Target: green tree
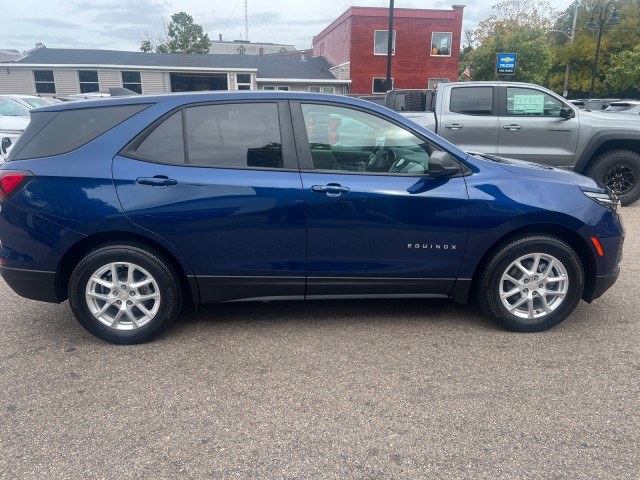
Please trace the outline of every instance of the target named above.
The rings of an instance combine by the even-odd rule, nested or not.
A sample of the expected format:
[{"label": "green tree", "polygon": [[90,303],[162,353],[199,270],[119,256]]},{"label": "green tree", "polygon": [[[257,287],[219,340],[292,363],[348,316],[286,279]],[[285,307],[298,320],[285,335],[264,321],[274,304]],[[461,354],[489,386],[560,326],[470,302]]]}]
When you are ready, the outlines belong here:
[{"label": "green tree", "polygon": [[[604,7],[607,2],[595,0],[579,0],[578,5],[578,15],[574,41],[572,45],[568,37],[571,31],[575,3],[560,14],[549,37],[553,47],[555,59],[549,74],[548,87],[558,92],[562,91],[566,64],[570,64],[569,82],[568,87],[571,99],[586,96],[590,88],[597,38],[597,31],[585,30],[584,26],[589,20],[594,7],[598,5]],[[640,6],[637,0],[617,0],[615,4],[621,21],[619,25],[604,25],[595,86],[596,96],[635,96],[638,92],[626,92],[621,90],[610,81],[608,74],[614,58],[623,52],[631,50],[640,43]],[[598,9],[595,13],[595,21],[598,22]],[[613,13],[611,7],[607,14]],[[566,34],[553,32],[557,30]]]},{"label": "green tree", "polygon": [[631,89],[640,90],[640,45],[638,45],[632,50],[627,50],[612,56],[611,61],[611,67],[606,75],[606,82],[610,87],[618,92],[626,91]]},{"label": "green tree", "polygon": [[140,43],[140,50],[144,52],[171,53],[181,53],[204,54],[208,53],[210,45],[208,34],[204,33],[201,25],[193,23],[193,17],[184,12],[179,12],[171,16],[171,22],[167,25],[163,24],[164,35],[153,38],[150,34],[145,34]]},{"label": "green tree", "polygon": [[46,48],[46,45],[45,44],[41,42],[37,42],[35,45],[35,48]]},{"label": "green tree", "polygon": [[521,81],[541,84],[545,83],[547,75],[553,61],[553,51],[546,37],[546,31],[550,29],[557,14],[547,1],[528,0],[503,0],[492,6],[492,14],[480,23],[473,39],[480,43],[474,50],[464,53],[462,69],[468,64],[472,64],[472,80],[494,80],[500,78],[496,72],[497,53],[517,53],[516,75],[504,77],[514,81]]}]

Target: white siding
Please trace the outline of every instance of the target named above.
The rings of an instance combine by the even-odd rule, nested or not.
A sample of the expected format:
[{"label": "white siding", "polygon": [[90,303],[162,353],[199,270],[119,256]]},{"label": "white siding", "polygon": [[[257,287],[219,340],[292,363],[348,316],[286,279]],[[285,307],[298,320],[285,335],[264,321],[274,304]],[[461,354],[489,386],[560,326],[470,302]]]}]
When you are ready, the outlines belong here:
[{"label": "white siding", "polygon": [[145,94],[151,94],[166,93],[170,91],[168,84],[169,82],[167,73],[156,71],[158,72],[150,71],[141,71],[142,91]]},{"label": "white siding", "polygon": [[9,67],[0,69],[0,93],[5,94],[27,94],[31,95],[35,94],[35,87],[32,70],[13,69]]},{"label": "white siding", "polygon": [[121,87],[122,85],[121,70],[98,70],[99,87],[100,91],[107,91],[111,87]]},{"label": "white siding", "polygon": [[56,87],[56,95],[62,96],[75,94],[79,93],[78,70],[54,69],[54,76]]}]

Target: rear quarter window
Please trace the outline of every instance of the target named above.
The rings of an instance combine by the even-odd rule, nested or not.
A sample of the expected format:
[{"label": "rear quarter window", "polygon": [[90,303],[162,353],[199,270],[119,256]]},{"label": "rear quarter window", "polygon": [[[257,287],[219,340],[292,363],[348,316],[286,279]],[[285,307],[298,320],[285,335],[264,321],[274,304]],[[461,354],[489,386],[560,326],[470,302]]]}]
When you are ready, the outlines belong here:
[{"label": "rear quarter window", "polygon": [[70,152],[83,146],[149,106],[148,104],[114,106],[64,110],[57,112],[33,112],[31,122],[14,148],[9,160],[18,160],[54,156]]}]

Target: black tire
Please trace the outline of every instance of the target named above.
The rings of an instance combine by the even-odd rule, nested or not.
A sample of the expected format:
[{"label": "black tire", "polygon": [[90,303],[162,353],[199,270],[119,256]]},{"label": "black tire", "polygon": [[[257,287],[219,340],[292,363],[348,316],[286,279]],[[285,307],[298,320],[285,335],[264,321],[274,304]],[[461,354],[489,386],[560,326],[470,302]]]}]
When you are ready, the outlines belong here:
[{"label": "black tire", "polygon": [[405,111],[425,111],[425,92],[418,90],[406,92],[405,101]]},{"label": "black tire", "polygon": [[[71,274],[68,290],[69,302],[74,315],[81,325],[91,333],[101,339],[115,344],[134,344],[147,342],[155,338],[171,323],[179,316],[182,303],[182,294],[178,277],[170,264],[161,255],[133,245],[107,245],[92,251],[82,258]],[[113,283],[114,272],[119,278]]]},{"label": "black tire", "polygon": [[619,149],[602,153],[594,159],[584,173],[588,176],[610,187],[616,194],[619,198],[623,206],[632,204],[640,198],[640,154],[636,153],[632,151]]},{"label": "black tire", "polygon": [[[481,267],[476,284],[476,299],[484,314],[508,330],[519,332],[537,332],[549,329],[561,322],[571,314],[581,299],[584,287],[584,271],[579,257],[567,243],[555,237],[544,235],[527,235],[511,239],[499,246]],[[516,264],[532,270],[530,275],[525,274]],[[536,255],[540,255],[538,262],[538,268],[534,270]],[[545,280],[549,274],[554,276],[549,281]],[[501,299],[501,288],[506,298]],[[509,274],[512,280],[506,279],[505,274]],[[543,312],[546,303],[548,312]],[[523,318],[529,314],[534,318]],[[553,281],[559,277],[564,280]]]}]

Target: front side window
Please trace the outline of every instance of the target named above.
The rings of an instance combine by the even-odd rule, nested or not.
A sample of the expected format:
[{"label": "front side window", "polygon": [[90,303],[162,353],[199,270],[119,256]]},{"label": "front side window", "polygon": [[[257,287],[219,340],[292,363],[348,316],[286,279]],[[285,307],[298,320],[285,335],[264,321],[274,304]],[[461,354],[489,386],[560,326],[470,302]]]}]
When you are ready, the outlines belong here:
[{"label": "front side window", "polygon": [[55,94],[56,90],[53,71],[51,70],[34,70],[35,91],[39,94]]},{"label": "front side window", "polygon": [[448,32],[432,32],[431,56],[451,56],[452,40],[452,33]]},{"label": "front side window", "polygon": [[526,88],[521,88],[507,87],[507,115],[520,116],[543,116],[560,117],[561,109],[563,105],[561,101],[543,92]]},{"label": "front side window", "polygon": [[225,104],[190,107],[185,110],[186,114],[185,120],[187,163],[201,165],[234,168],[242,167],[273,168],[282,168],[283,164],[281,140],[277,103],[256,103],[254,104]]},{"label": "front side window", "polygon": [[78,77],[79,81],[80,93],[86,93],[95,92],[99,91],[99,85],[98,72],[94,70],[92,71],[78,71]]},{"label": "front side window", "polygon": [[486,87],[469,87],[455,88],[451,89],[450,103],[449,108],[450,112],[472,115],[493,115],[493,87],[488,86]]},{"label": "front side window", "polygon": [[140,94],[142,94],[142,88],[141,75],[139,71],[121,71],[122,79],[122,83],[123,87]]},{"label": "front side window", "polygon": [[[388,41],[388,30],[376,30],[374,33],[374,55],[387,55]],[[395,53],[395,46],[396,34],[395,29],[393,33],[392,44],[392,55],[396,54]]]},{"label": "front side window", "polygon": [[423,175],[427,172],[430,155],[434,148],[431,144],[399,126],[384,119],[362,111],[336,106],[312,104],[302,104],[302,110],[314,169],[320,171],[335,171],[366,174],[375,173],[382,173],[406,175]]}]

